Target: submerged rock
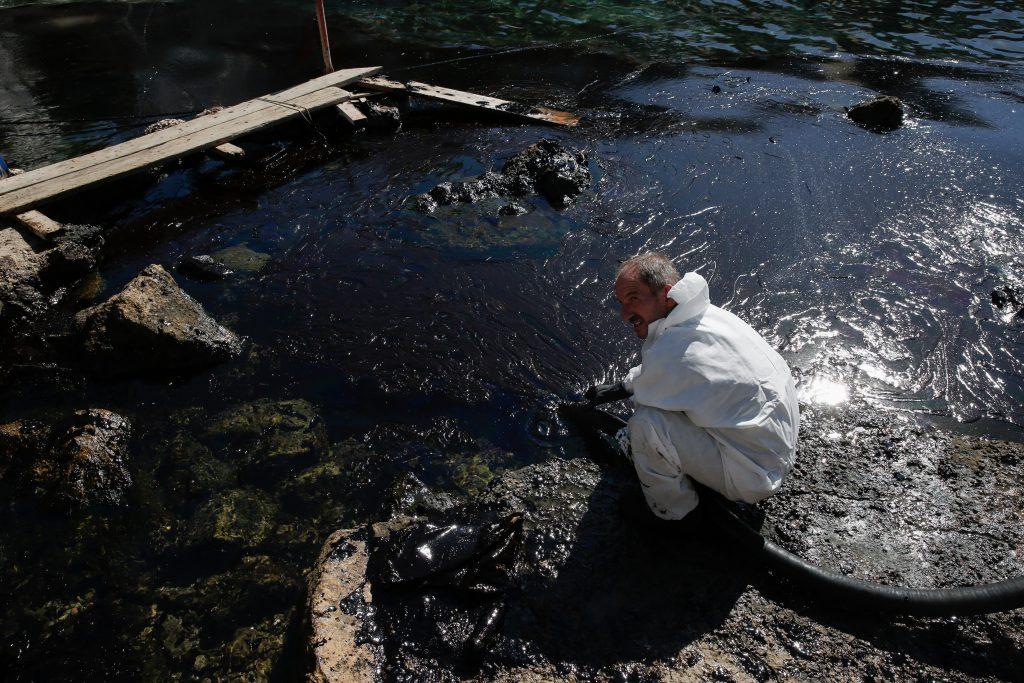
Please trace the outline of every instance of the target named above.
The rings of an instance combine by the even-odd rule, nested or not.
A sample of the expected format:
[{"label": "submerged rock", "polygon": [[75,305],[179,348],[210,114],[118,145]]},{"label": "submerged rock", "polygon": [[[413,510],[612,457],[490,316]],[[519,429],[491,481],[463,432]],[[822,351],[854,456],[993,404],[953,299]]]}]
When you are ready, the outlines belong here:
[{"label": "submerged rock", "polygon": [[188,256],[178,263],[177,270],[188,277],[201,281],[216,281],[225,279],[234,273],[233,271],[221,262],[206,254]]},{"label": "submerged rock", "polygon": [[847,116],[857,124],[874,131],[881,132],[895,130],[902,125],[904,116],[903,103],[897,98],[890,96],[880,96],[871,100],[857,104],[847,110]]},{"label": "submerged rock", "polygon": [[525,215],[529,210],[524,206],[518,202],[511,202],[499,208],[498,213],[502,216],[516,216]]},{"label": "submerged rock", "polygon": [[308,402],[300,399],[284,400],[261,399],[226,410],[213,418],[207,427],[207,435],[217,441],[224,442],[227,449],[239,455],[239,463],[252,474],[262,478],[297,471],[313,464],[326,446],[326,431],[316,408]]},{"label": "submerged rock", "polygon": [[233,271],[250,274],[260,272],[270,260],[270,255],[250,249],[246,244],[240,244],[223,249],[212,254],[212,258]]},{"label": "submerged rock", "polygon": [[119,293],[102,303],[77,313],[76,318],[85,353],[101,371],[110,374],[123,374],[142,371],[160,372],[190,370],[215,364],[240,356],[243,347],[241,339],[210,317],[200,304],[179,288],[171,276],[160,265],[151,265],[145,269]]},{"label": "submerged rock", "polygon": [[428,193],[422,193],[424,194],[417,195],[412,199],[409,205],[410,208],[421,213],[431,213],[438,208],[438,202]]},{"label": "submerged rock", "polygon": [[51,428],[42,422],[34,420],[22,420],[0,425],[0,481],[5,480],[9,472],[15,473],[32,465],[45,451],[49,444],[51,436]]},{"label": "submerged rock", "polygon": [[166,444],[167,460],[165,478],[176,497],[183,499],[199,498],[212,492],[237,486],[237,478],[234,468],[214,456],[209,448],[183,433],[175,436]]},{"label": "submerged rock", "polygon": [[273,500],[262,491],[243,489],[232,489],[214,495],[199,507],[185,528],[182,541],[184,548],[195,551],[210,550],[231,555],[256,548],[270,537],[276,525],[277,507]]},{"label": "submerged rock", "polygon": [[[131,432],[131,424],[120,415],[104,409],[90,409],[77,412],[67,421],[48,435],[48,441],[31,467],[30,478],[36,489],[46,497],[73,508],[95,505],[107,505],[114,506],[122,504],[132,482],[127,466],[127,447]],[[40,446],[41,433],[36,432],[35,448]]]}]

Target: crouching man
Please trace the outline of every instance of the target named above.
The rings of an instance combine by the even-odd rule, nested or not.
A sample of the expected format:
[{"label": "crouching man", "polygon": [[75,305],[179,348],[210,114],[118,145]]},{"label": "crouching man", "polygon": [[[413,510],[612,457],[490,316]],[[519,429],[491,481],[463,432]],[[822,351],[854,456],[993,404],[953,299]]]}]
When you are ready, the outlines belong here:
[{"label": "crouching man", "polygon": [[632,396],[636,409],[620,439],[628,446],[648,506],[660,519],[681,520],[699,504],[692,478],[732,500],[754,503],[775,493],[794,464],[799,422],[798,402],[789,366],[754,329],[731,313],[710,304],[708,283],[695,272],[681,277],[667,256],[652,251],[630,259],[619,268],[614,290],[621,307],[621,317],[643,341],[640,365],[631,369],[620,383],[593,387],[586,393],[590,406]]}]

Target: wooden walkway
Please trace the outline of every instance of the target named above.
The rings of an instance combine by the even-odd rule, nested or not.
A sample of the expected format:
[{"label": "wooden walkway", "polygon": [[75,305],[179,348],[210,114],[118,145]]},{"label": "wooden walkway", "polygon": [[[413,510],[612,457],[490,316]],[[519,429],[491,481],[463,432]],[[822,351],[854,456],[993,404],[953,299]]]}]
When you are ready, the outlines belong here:
[{"label": "wooden walkway", "polygon": [[16,175],[0,180],[0,215],[15,214],[21,222],[38,234],[46,231],[56,236],[58,232],[40,222],[48,219],[32,209],[40,204],[95,184],[103,183],[190,153],[233,147],[227,144],[235,138],[299,116],[308,117],[309,112],[335,105],[349,121],[362,116],[350,101],[366,97],[367,93],[352,93],[340,87],[352,83],[366,90],[399,92],[559,125],[576,125],[578,118],[570,114],[542,108],[534,108],[490,97],[413,82],[403,83],[372,77],[381,67],[364,67],[336,71],[283,91],[258,98],[94,152]]}]

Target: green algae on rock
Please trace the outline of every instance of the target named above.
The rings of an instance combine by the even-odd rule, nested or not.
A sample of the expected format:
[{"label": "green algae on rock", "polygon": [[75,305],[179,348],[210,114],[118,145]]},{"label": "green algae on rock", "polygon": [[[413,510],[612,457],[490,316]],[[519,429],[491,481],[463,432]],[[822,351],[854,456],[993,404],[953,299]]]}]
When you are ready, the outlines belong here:
[{"label": "green algae on rock", "polygon": [[196,551],[207,549],[230,554],[257,548],[271,536],[277,522],[278,508],[274,500],[260,490],[232,489],[214,495],[198,507],[192,518],[185,526],[182,540],[185,547]]},{"label": "green algae on rock", "polygon": [[270,255],[258,252],[250,248],[243,243],[217,251],[210,255],[212,259],[228,269],[240,273],[253,274],[258,272],[264,268],[270,260]]},{"label": "green algae on rock", "polygon": [[307,401],[300,399],[283,400],[261,399],[231,408],[215,416],[206,426],[206,435],[212,443],[222,443],[231,455],[228,459],[235,461],[257,478],[272,476],[285,471],[294,472],[312,464],[318,459],[326,444],[325,430],[316,408]]},{"label": "green algae on rock", "polygon": [[209,448],[185,433],[178,433],[161,447],[166,450],[166,480],[170,486],[172,495],[177,498],[193,498],[200,497],[214,491],[230,488],[237,484],[237,477],[233,467],[213,455]]}]

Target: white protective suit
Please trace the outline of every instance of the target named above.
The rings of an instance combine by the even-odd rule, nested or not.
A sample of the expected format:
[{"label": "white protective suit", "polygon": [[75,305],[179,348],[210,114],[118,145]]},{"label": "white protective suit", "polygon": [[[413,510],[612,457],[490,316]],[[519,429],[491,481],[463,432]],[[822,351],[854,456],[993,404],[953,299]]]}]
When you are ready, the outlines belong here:
[{"label": "white protective suit", "polygon": [[666,318],[652,322],[640,353],[642,364],[631,369],[623,383],[637,406],[628,426],[633,461],[648,504],[657,517],[679,520],[695,508],[699,499],[688,476],[732,499],[752,503],[764,499],[776,491],[794,463],[800,412],[789,366],[754,329],[734,315],[710,303],[707,281],[697,273],[687,273],[667,294],[677,304]]}]

